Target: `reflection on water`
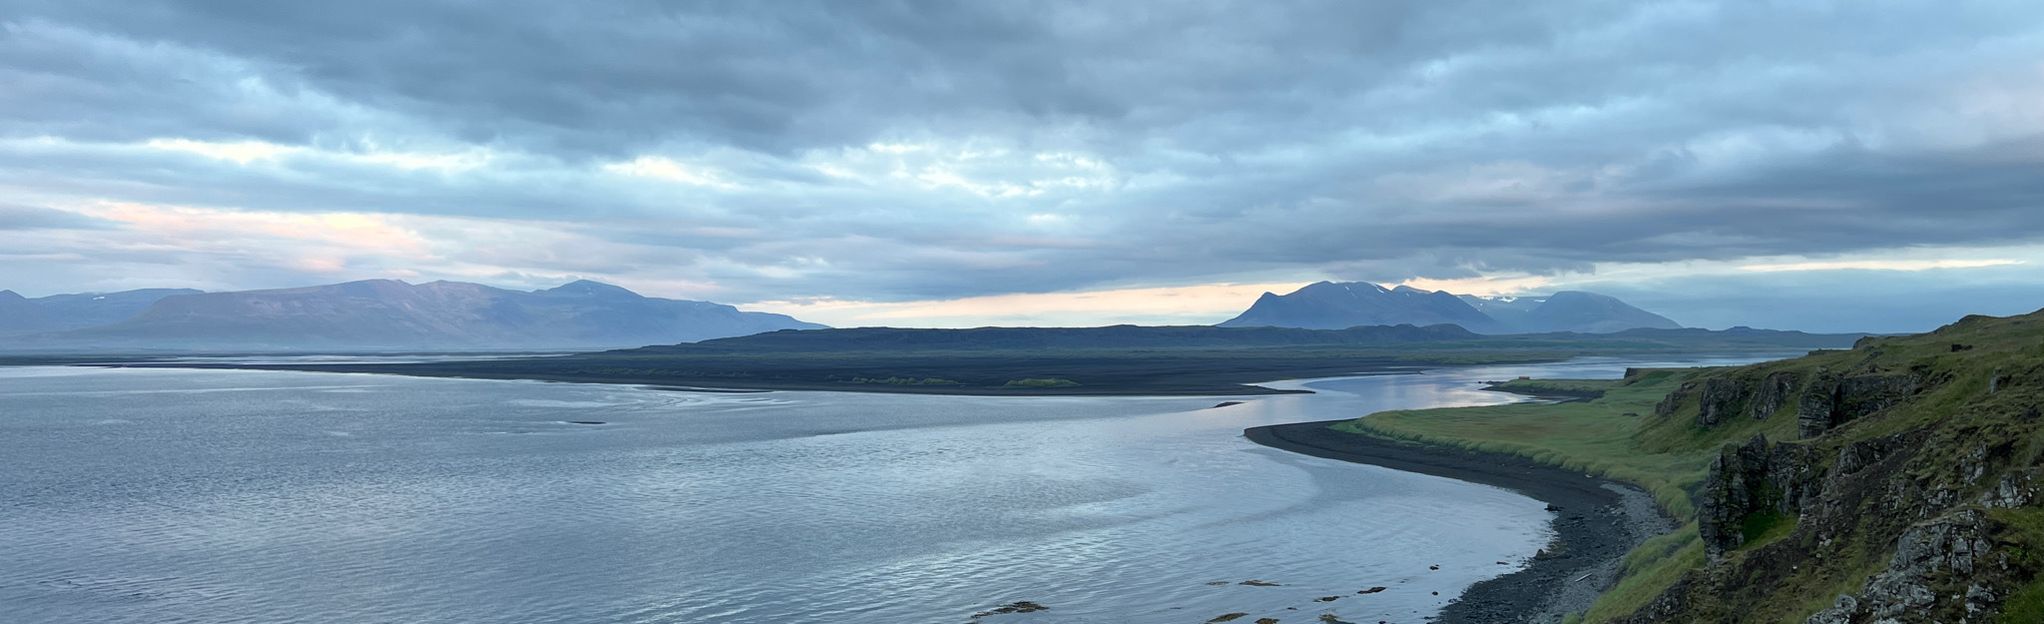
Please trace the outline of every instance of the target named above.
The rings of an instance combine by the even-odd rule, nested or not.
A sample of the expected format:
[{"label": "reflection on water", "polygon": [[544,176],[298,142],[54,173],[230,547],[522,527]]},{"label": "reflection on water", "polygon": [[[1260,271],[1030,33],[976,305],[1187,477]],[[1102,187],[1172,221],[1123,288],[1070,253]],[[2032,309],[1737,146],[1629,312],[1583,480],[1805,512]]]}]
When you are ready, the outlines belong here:
[{"label": "reflection on water", "polygon": [[[1029,599],[1052,607],[1043,613],[989,616],[984,622],[1197,622],[1235,610],[1299,621],[1327,612],[1352,620],[1417,622],[1471,583],[1509,570],[1545,542],[1547,515],[1536,501],[1490,487],[1293,455],[1246,443],[1238,430],[1259,424],[1345,417],[1391,408],[1502,402],[1512,397],[1477,390],[1474,381],[1519,375],[1612,376],[1629,363],[1609,360],[1295,382],[1320,394],[1258,397],[1214,410],[1215,398],[982,398],[788,392],[717,395],[610,386],[240,371],[0,368],[0,545],[0,607],[16,622],[957,622],[997,604]],[[1239,585],[1247,578],[1278,582],[1277,588]],[[1390,591],[1358,597],[1355,590],[1380,584]]]}]

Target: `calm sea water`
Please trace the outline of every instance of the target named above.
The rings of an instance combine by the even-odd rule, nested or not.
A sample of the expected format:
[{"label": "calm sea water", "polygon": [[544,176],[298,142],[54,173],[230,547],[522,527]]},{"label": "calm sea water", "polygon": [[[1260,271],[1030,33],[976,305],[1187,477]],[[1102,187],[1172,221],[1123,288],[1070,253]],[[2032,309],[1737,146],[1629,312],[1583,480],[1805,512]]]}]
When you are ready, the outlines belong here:
[{"label": "calm sea water", "polygon": [[1022,599],[1050,606],[1049,612],[989,616],[979,622],[1200,622],[1229,611],[1306,622],[1325,612],[1355,621],[1419,622],[1472,583],[1513,570],[1550,538],[1542,504],[1511,492],[1451,480],[1288,454],[1246,443],[1239,430],[1258,424],[1348,417],[1388,408],[1495,403],[1513,398],[1477,390],[1476,381],[1517,375],[1614,376],[1632,361],[1594,361],[1291,382],[1319,394],[1245,398],[1246,404],[1212,409],[1218,398],[981,398],[799,392],[710,394],[609,386],[282,372],[0,367],[0,621],[32,623],[597,622],[966,623],[974,612]]}]

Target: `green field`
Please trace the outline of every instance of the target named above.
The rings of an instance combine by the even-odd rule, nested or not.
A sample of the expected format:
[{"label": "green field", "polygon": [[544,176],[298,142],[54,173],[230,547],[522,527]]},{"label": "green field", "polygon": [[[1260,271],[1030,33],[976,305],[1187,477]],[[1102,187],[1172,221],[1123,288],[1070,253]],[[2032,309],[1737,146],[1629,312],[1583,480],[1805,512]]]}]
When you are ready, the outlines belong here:
[{"label": "green field", "polygon": [[[2002,319],[1971,317],[1933,334],[1866,340],[1852,350],[1818,352],[1805,357],[1736,368],[1646,371],[1625,380],[1513,380],[1493,388],[1535,395],[1597,396],[1587,400],[1377,413],[1334,426],[1338,430],[1522,456],[1639,485],[1684,526],[1637,548],[1628,556],[1621,580],[1580,620],[1599,623],[1628,617],[1665,592],[1686,592],[1688,615],[1702,621],[1800,622],[1841,594],[1857,592],[1869,577],[1888,566],[1896,538],[1914,523],[1971,509],[1999,471],[2023,475],[2044,463],[2044,439],[2035,416],[2044,396],[2044,315]],[[1745,541],[1719,562],[1708,562],[1698,525],[1699,491],[1721,449],[1755,437],[1808,450],[1810,474],[1824,474],[1839,455],[1876,451],[1894,459],[1878,481],[1817,484],[1841,490],[1817,516],[1785,514],[1767,508],[1746,513],[1733,528]],[[1910,395],[1833,427],[1818,437],[1799,440],[1797,393],[1824,375],[1905,377],[1914,381]],[[2008,597],[2003,622],[2029,621],[2044,611],[2044,587],[2034,576],[2044,559],[2044,509],[1987,509],[2001,541],[2014,551],[2012,566],[1971,582],[2002,583]],[[1704,402],[1697,391],[1711,381],[1746,389],[1735,411],[1712,422],[1698,417]],[[1770,415],[1756,417],[1754,391],[1773,375],[1794,379],[1793,393]],[[1686,392],[1658,415],[1657,404],[1687,383]]]},{"label": "green field", "polygon": [[1557,389],[1604,392],[1601,398],[1583,401],[1383,412],[1336,425],[1336,429],[1492,452],[1508,453],[1632,483],[1649,491],[1670,515],[1685,523],[1677,532],[1647,542],[1629,556],[1622,579],[1587,616],[1593,622],[1632,612],[1674,581],[1682,572],[1700,565],[1704,554],[1693,519],[1695,509],[1688,493],[1703,477],[1715,446],[1699,446],[1644,453],[1639,440],[1650,435],[1649,417],[1656,403],[1692,372],[1654,371],[1630,380],[1525,380],[1499,385],[1499,389],[1539,395]]},{"label": "green field", "polygon": [[1603,396],[1606,392],[1621,385],[1622,380],[1582,379],[1516,379],[1489,384],[1486,389],[1535,396],[1581,398],[1595,398]]}]

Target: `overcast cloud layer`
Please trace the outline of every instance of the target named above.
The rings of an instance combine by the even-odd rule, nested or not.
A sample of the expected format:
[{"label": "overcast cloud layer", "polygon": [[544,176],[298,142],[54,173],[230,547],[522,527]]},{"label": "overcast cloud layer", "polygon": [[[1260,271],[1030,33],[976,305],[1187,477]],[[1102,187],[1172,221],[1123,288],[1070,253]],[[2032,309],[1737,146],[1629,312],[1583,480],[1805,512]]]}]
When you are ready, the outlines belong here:
[{"label": "overcast cloud layer", "polygon": [[[1541,288],[1586,283],[1660,303],[1677,321],[1726,325],[1681,314],[1713,288],[1759,298],[1827,297],[1899,282],[1882,270],[1738,271],[1697,287],[1652,267],[1935,256],[2011,250],[1993,269],[1939,268],[1923,285],[1987,291],[1998,309],[2044,307],[2044,280],[2010,276],[2010,263],[2031,267],[2044,234],[2044,6],[2034,2],[1407,2],[978,3],[122,2],[0,0],[0,286],[31,294],[150,286],[271,287],[373,277],[452,278],[526,287],[591,276],[659,294],[821,311],[815,301],[902,302],[1065,291],[1344,279],[1399,281],[1537,276]],[[1638,280],[1610,276],[1612,266],[1638,269]],[[1805,323],[1871,327],[1866,318]],[[1922,317],[1969,311],[1958,302]]]}]

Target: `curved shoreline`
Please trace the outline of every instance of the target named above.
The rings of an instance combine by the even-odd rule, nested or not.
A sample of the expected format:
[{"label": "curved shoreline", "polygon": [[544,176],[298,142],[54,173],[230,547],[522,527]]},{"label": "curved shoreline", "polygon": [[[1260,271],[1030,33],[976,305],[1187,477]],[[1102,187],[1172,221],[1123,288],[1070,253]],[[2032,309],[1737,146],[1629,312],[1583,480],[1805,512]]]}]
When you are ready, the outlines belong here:
[{"label": "curved shoreline", "polygon": [[1252,427],[1243,431],[1246,438],[1257,444],[1308,455],[1449,478],[1509,489],[1546,503],[1554,513],[1555,543],[1521,570],[1474,584],[1432,621],[1442,623],[1496,624],[1508,622],[1557,623],[1567,614],[1584,611],[1614,582],[1625,555],[1642,541],[1674,529],[1645,492],[1612,481],[1510,455],[1487,453],[1343,432],[1328,427],[1345,419]]}]

